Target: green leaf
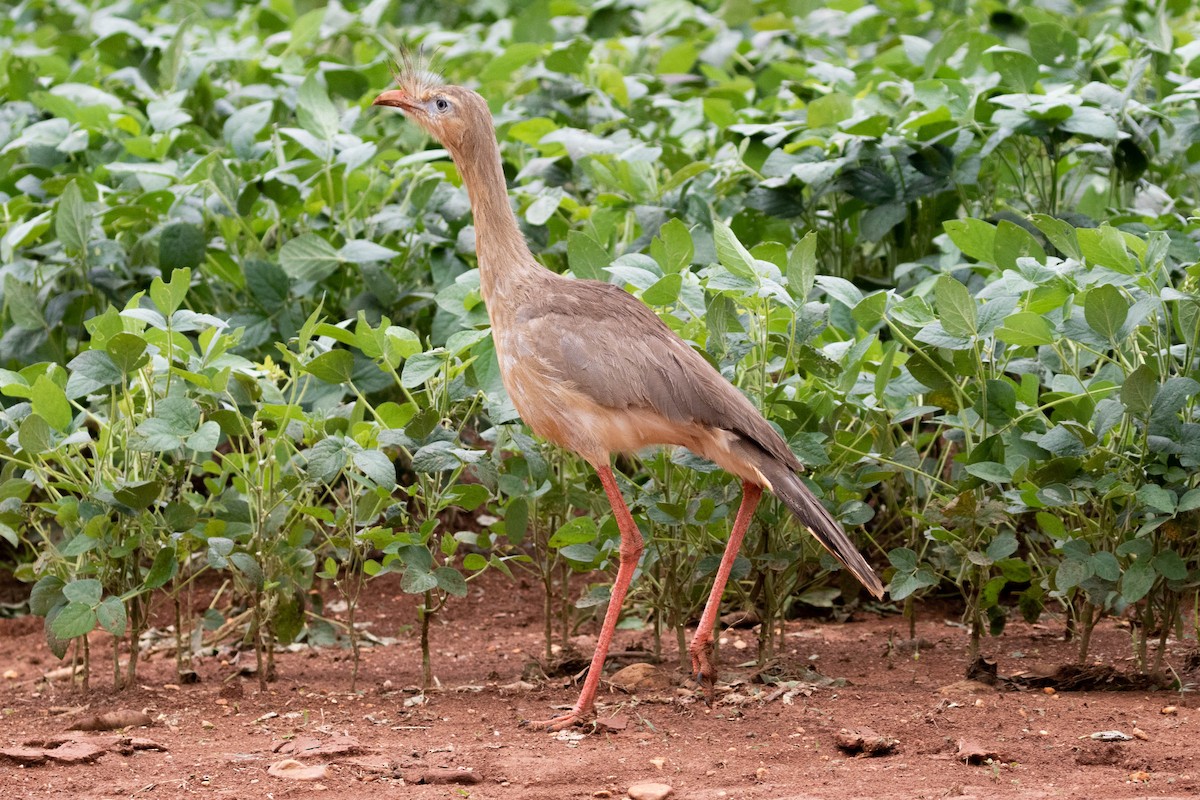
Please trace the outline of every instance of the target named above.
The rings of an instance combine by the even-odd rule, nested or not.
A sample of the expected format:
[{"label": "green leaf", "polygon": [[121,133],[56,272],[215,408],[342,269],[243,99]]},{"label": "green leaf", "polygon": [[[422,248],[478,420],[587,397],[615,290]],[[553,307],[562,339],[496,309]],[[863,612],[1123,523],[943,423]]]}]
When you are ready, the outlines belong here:
[{"label": "green leaf", "polygon": [[643,301],[652,306],[663,306],[673,304],[678,298],[682,283],[682,276],[678,273],[670,273],[661,278],[645,290],[642,294]]},{"label": "green leaf", "polygon": [[39,455],[52,449],[53,445],[51,427],[39,414],[33,413],[23,419],[18,429],[18,442],[23,450],[30,455]]},{"label": "green leaf", "polygon": [[[183,287],[183,294],[186,294],[187,285],[190,281],[190,270],[198,267],[204,262],[207,244],[203,231],[196,225],[184,222],[176,222],[165,227],[160,235],[158,261],[160,269],[164,275],[181,269],[189,271],[187,280]],[[164,315],[169,316],[179,305],[168,310],[161,305],[151,290],[151,297]]]},{"label": "green leaf", "polygon": [[419,594],[436,589],[439,584],[438,578],[429,572],[412,567],[408,567],[404,572],[401,581],[401,590],[410,594]]},{"label": "green leaf", "polygon": [[314,70],[309,72],[308,76],[301,85],[297,95],[297,118],[303,128],[323,141],[330,141],[338,132],[339,128],[337,112],[320,81],[318,71]]},{"label": "green leaf", "polygon": [[1155,483],[1147,483],[1147,485],[1138,489],[1138,499],[1151,510],[1167,513],[1175,513],[1176,493]]},{"label": "green leaf", "polygon": [[1153,559],[1151,563],[1158,572],[1169,580],[1181,581],[1188,577],[1188,570],[1186,562],[1173,550],[1166,550],[1158,553]]},{"label": "green leaf", "polygon": [[1155,396],[1158,390],[1158,381],[1152,369],[1147,364],[1142,364],[1126,377],[1120,393],[1121,402],[1131,414],[1140,415],[1148,414],[1151,410]]},{"label": "green leaf", "polygon": [[910,572],[917,570],[918,560],[916,552],[906,547],[898,547],[888,552],[887,556],[889,561],[897,570]]},{"label": "green leaf", "polygon": [[1088,291],[1084,304],[1085,318],[1091,329],[1106,340],[1115,341],[1122,333],[1129,312],[1129,304],[1121,290],[1110,284],[1101,284]]},{"label": "green leaf", "polygon": [[1025,583],[1031,581],[1033,576],[1032,570],[1028,563],[1019,558],[1006,558],[996,562],[995,566],[999,569],[1008,580],[1014,583]]},{"label": "green leaf", "polygon": [[128,483],[114,491],[114,498],[120,503],[134,509],[143,509],[147,508],[156,501],[161,491],[162,485],[158,480],[149,480],[140,482]]},{"label": "green leaf", "polygon": [[714,242],[719,263],[736,276],[750,280],[755,279],[756,273],[753,257],[737,238],[729,227],[719,220],[713,219]]},{"label": "green leaf", "polygon": [[995,332],[997,338],[1014,346],[1038,346],[1051,344],[1054,340],[1054,331],[1044,316],[1033,312],[1017,312],[1006,317],[1003,323]]},{"label": "green leaf", "polygon": [[307,472],[310,478],[319,483],[327,483],[333,480],[346,464],[348,459],[344,440],[338,437],[331,437],[317,442],[307,454]]},{"label": "green leaf", "polygon": [[177,574],[179,566],[175,546],[165,546],[157,552],[143,583],[143,589],[156,589],[166,584]]},{"label": "green leaf", "polygon": [[391,491],[396,485],[396,468],[392,461],[381,450],[361,450],[353,454],[352,460],[356,468],[361,472],[375,485]]},{"label": "green leaf", "polygon": [[468,512],[473,511],[483,505],[490,498],[490,493],[486,487],[480,484],[467,484],[463,483],[454,486],[444,495],[447,503]]},{"label": "green leaf", "polygon": [[933,287],[941,324],[948,333],[959,336],[973,336],[977,331],[977,314],[975,302],[964,285],[949,275],[941,275]]},{"label": "green leaf", "polygon": [[1121,598],[1128,603],[1134,603],[1145,597],[1152,588],[1157,578],[1156,574],[1151,564],[1143,561],[1135,561],[1123,574],[1120,583]]},{"label": "green leaf", "polygon": [[587,543],[581,543],[563,546],[559,551],[561,555],[571,561],[579,562],[585,564],[590,564],[594,562],[599,555],[599,551],[594,545]]},{"label": "green leaf", "polygon": [[1193,510],[1200,508],[1200,488],[1194,488],[1187,491],[1180,499],[1176,508],[1177,513],[1180,513]]},{"label": "green leaf", "polygon": [[606,279],[605,269],[610,265],[613,259],[606,249],[588,235],[580,231],[573,230],[568,233],[567,240],[567,251],[568,265],[576,277],[602,281]]},{"label": "green leaf", "polygon": [[30,391],[30,398],[33,411],[39,415],[54,429],[61,432],[65,432],[72,422],[73,414],[70,404],[64,391],[46,373],[38,376]]},{"label": "green leaf", "polygon": [[297,282],[319,282],[337,270],[341,262],[337,252],[330,243],[314,233],[305,233],[286,242],[280,250],[280,265],[290,279]]},{"label": "green leaf", "polygon": [[125,607],[121,599],[115,596],[108,596],[96,609],[96,618],[100,625],[112,635],[119,638],[124,636],[127,625],[127,616]]},{"label": "green leaf", "polygon": [[1055,574],[1055,589],[1060,592],[1065,592],[1081,583],[1091,575],[1091,568],[1089,564],[1075,559],[1065,559],[1059,564]]},{"label": "green leaf", "polygon": [[150,295],[155,305],[162,314],[168,317],[177,311],[185,300],[190,287],[191,273],[190,269],[182,268],[175,268],[172,274],[170,282],[166,283],[160,278],[156,278],[151,282]]},{"label": "green leaf", "polygon": [[1017,50],[999,46],[994,46],[985,51],[993,69],[1001,75],[1002,85],[1016,92],[1030,94],[1034,93],[1038,78],[1038,64],[1032,57],[1025,53]]},{"label": "green leaf", "polygon": [[55,231],[58,239],[69,253],[82,256],[86,254],[92,226],[92,216],[88,205],[84,200],[77,180],[73,180],[63,191],[58,201],[55,212]]},{"label": "green leaf", "polygon": [[463,568],[470,572],[477,572],[487,568],[489,562],[485,557],[478,553],[471,553],[466,555],[463,561]]},{"label": "green leaf", "polygon": [[1054,247],[1061,252],[1064,257],[1081,260],[1082,256],[1075,228],[1068,223],[1059,219],[1042,214],[1033,214],[1031,219],[1033,223],[1047,238]]},{"label": "green leaf", "polygon": [[574,517],[561,525],[548,542],[548,547],[557,548],[568,545],[592,542],[596,538],[597,530],[594,521],[589,517]]},{"label": "green leaf", "polygon": [[787,287],[791,295],[796,299],[802,302],[806,300],[814,285],[817,271],[816,249],[818,241],[816,231],[809,231],[795,246],[789,256],[786,268]]},{"label": "green leaf", "polygon": [[1002,269],[1018,269],[1017,260],[1024,257],[1031,257],[1044,264],[1046,260],[1045,252],[1036,239],[1022,227],[1007,220],[1001,220],[997,226],[994,247],[994,263]]},{"label": "green leaf", "polygon": [[328,351],[317,356],[303,366],[304,370],[326,383],[335,384],[348,384],[352,382],[354,362],[353,354],[346,350],[336,349]]},{"label": "green leaf", "polygon": [[69,602],[50,622],[49,628],[55,637],[62,640],[68,640],[88,634],[95,629],[97,621],[96,613],[91,605],[79,602]]},{"label": "green leaf", "polygon": [[258,588],[262,588],[264,581],[264,576],[261,567],[258,562],[251,554],[244,552],[235,552],[230,554],[229,559],[230,563],[250,581],[252,585]]},{"label": "green leaf", "polygon": [[62,595],[69,601],[75,603],[84,603],[95,607],[104,594],[104,589],[96,578],[84,578],[79,581],[73,581],[62,587]]},{"label": "green leaf", "polygon": [[71,374],[68,379],[66,390],[67,397],[76,398],[91,394],[104,387],[121,383],[123,378],[123,373],[107,352],[98,350],[86,350],[67,363],[67,367]]},{"label": "green leaf", "polygon": [[453,568],[448,566],[440,566],[433,572],[438,588],[450,595],[462,597],[467,595],[468,587],[463,575]]},{"label": "green leaf", "polygon": [[1076,233],[1082,255],[1089,264],[1103,267],[1126,274],[1133,274],[1136,265],[1128,250],[1125,239],[1121,231],[1108,225],[1103,225],[1097,228],[1076,229]]},{"label": "green leaf", "polygon": [[1012,481],[1012,472],[1003,464],[987,461],[966,465],[965,470],[973,476],[992,483],[1007,483]]},{"label": "green leaf", "polygon": [[401,385],[407,389],[416,388],[438,373],[445,361],[444,354],[432,352],[419,353],[410,357],[405,363],[401,375]]},{"label": "green leaf", "polygon": [[148,358],[145,354],[147,347],[147,341],[135,333],[121,332],[111,336],[106,345],[106,350],[112,362],[123,375],[128,375],[139,369],[148,362]]},{"label": "green leaf", "polygon": [[65,601],[63,593],[64,581],[57,576],[47,575],[39,579],[32,588],[29,596],[30,613],[39,616],[46,616],[52,608]]},{"label": "green leaf", "polygon": [[963,254],[987,264],[993,264],[996,234],[996,227],[982,220],[968,218],[961,220],[951,220],[944,223],[944,228],[952,241]]},{"label": "green leaf", "polygon": [[12,318],[13,323],[18,327],[28,330],[42,330],[47,327],[35,289],[29,284],[16,279],[12,274],[5,275],[4,288],[5,300],[4,304]]},{"label": "green leaf", "polygon": [[128,445],[131,450],[139,452],[169,452],[182,446],[182,438],[175,430],[169,421],[158,418],[150,418],[140,423],[129,440]]},{"label": "green leaf", "polygon": [[853,98],[848,95],[838,92],[833,92],[827,95],[812,100],[807,106],[807,123],[810,128],[817,129],[835,126],[853,115]]},{"label": "green leaf", "polygon": [[1108,581],[1115,582],[1119,579],[1121,571],[1119,563],[1116,558],[1112,553],[1105,551],[1101,551],[1092,555],[1091,562],[1094,573],[1098,578]]}]

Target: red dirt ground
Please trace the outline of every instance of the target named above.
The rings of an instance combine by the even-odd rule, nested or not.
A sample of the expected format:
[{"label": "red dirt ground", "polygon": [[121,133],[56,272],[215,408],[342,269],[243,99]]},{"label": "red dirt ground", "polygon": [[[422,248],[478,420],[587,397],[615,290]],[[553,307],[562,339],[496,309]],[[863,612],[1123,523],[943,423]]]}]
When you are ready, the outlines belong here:
[{"label": "red dirt ground", "polygon": [[[389,576],[371,585],[361,617],[376,635],[400,637],[397,645],[365,649],[358,693],[351,693],[349,651],[329,649],[278,654],[279,680],[260,693],[256,679],[228,678],[236,669],[216,657],[197,660],[201,683],[175,687],[172,656],[153,657],[139,669],[139,687],[120,694],[110,691],[109,636],[93,634],[93,690],[85,696],[41,677],[61,664],[46,650],[38,618],[0,619],[0,750],[59,734],[82,716],[120,709],[146,710],[154,724],[126,732],[161,744],[167,751],[106,752],[91,764],[16,766],[0,759],[0,790],[5,797],[39,798],[312,797],[330,798],[621,798],[631,785],[648,780],[671,785],[674,798],[1014,798],[1182,798],[1200,795],[1200,712],[1194,692],[1017,692],[963,683],[966,633],[931,610],[917,625],[925,649],[887,652],[889,637],[908,633],[905,620],[859,611],[849,623],[801,620],[787,624],[781,662],[795,673],[807,666],[846,683],[763,703],[774,687],[736,681],[749,673],[735,664],[755,653],[754,630],[726,630],[722,676],[735,684],[711,710],[695,700],[678,675],[656,698],[601,691],[601,714],[625,718],[625,729],[580,738],[519,729],[519,719],[550,717],[554,707],[574,702],[574,690],[558,678],[529,689],[501,689],[520,680],[543,647],[539,592],[493,575],[448,608],[433,630],[433,664],[442,687],[419,702],[420,659],[412,601]],[[1071,661],[1075,645],[1062,642],[1059,620],[1035,627],[1013,622],[1005,636],[983,642],[1003,673],[1046,670]],[[269,776],[267,767],[287,757],[278,747],[313,747],[347,735],[361,746],[359,754],[308,757],[305,764],[328,764],[326,777],[313,782]],[[839,730],[867,727],[900,741],[893,754],[868,758],[847,756],[834,745]],[[1109,664],[1128,669],[1128,631],[1107,620],[1098,627],[1092,651]],[[968,766],[958,755],[960,739],[999,756],[995,762]],[[1091,740],[1092,732],[1116,729],[1131,735],[1135,728],[1145,737],[1114,745]],[[417,780],[468,771],[479,778],[474,784],[415,784]],[[650,645],[647,632],[620,631],[614,650]],[[1180,671],[1194,642],[1172,643],[1169,662]],[[579,643],[590,655],[590,636]]]}]

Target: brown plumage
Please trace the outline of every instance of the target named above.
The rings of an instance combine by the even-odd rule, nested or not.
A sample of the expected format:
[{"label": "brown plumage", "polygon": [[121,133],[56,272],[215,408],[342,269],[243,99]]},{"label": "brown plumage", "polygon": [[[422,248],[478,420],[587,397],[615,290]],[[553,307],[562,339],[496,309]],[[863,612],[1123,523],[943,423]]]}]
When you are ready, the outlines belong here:
[{"label": "brown plumage", "polygon": [[596,652],[579,701],[572,712],[541,724],[557,729],[584,721],[593,711],[594,696],[620,607],[644,544],[620,494],[610,468],[611,455],[657,445],[682,445],[743,479],[744,495],[713,590],[689,651],[697,677],[711,697],[715,671],[711,660],[712,632],[723,588],[763,488],[771,489],[876,598],[883,596],[882,584],[837,523],[797,476],[803,466],[753,404],[662,322],[646,305],[612,284],[563,277],[544,268],[531,255],[511,208],[490,110],[478,94],[406,65],[395,89],[380,94],[374,104],[399,108],[447,148],[467,189],[474,214],[481,291],[488,310],[503,382],[520,416],[537,435],[581,455],[598,471],[622,533],[620,566]]}]

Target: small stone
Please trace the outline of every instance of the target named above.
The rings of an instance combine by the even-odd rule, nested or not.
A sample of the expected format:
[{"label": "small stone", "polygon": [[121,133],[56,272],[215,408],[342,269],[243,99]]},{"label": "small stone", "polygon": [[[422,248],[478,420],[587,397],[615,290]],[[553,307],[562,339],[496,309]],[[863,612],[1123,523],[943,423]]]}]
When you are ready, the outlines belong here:
[{"label": "small stone", "polygon": [[648,782],[631,785],[626,792],[631,800],[664,800],[673,794],[673,788],[669,785],[660,783]]},{"label": "small stone", "polygon": [[1168,705],[1161,709],[1160,713],[1164,715],[1173,715],[1177,714],[1177,707],[1173,705]]},{"label": "small stone", "polygon": [[69,727],[69,730],[90,731],[100,731],[115,730],[128,727],[147,726],[152,725],[152,720],[146,712],[124,709],[116,711],[86,717],[77,721]]},{"label": "small stone", "polygon": [[405,782],[421,785],[443,784],[472,785],[481,783],[483,779],[478,772],[446,767],[437,767],[414,772],[409,772],[404,775]]},{"label": "small stone", "polygon": [[207,730],[211,730],[215,728],[214,724],[207,720],[201,720],[201,727]]},{"label": "small stone", "polygon": [[45,751],[47,757],[51,760],[66,764],[76,764],[94,761],[107,751],[91,743],[80,741],[72,741],[55,748]]},{"label": "small stone", "polygon": [[1109,742],[1115,742],[1130,741],[1133,737],[1118,730],[1108,730],[1091,733],[1090,738],[1095,740]]},{"label": "small stone", "polygon": [[44,750],[39,747],[17,747],[0,748],[0,762],[8,761],[13,763],[29,765],[43,763],[46,759],[46,755]]},{"label": "small stone", "polygon": [[613,793],[611,791],[604,789],[598,790],[592,793],[592,797],[598,800],[605,800],[613,797]]},{"label": "small stone", "polygon": [[854,730],[842,729],[835,737],[835,743],[839,749],[851,754],[860,754],[866,756],[878,756],[891,754],[899,743],[896,739],[890,737],[882,736],[868,727]]},{"label": "small stone", "polygon": [[328,777],[328,768],[325,764],[307,766],[294,759],[285,759],[271,765],[268,769],[268,774],[274,777],[293,780],[310,781],[322,780]]},{"label": "small stone", "polygon": [[988,759],[999,760],[998,755],[994,749],[988,748],[970,740],[964,739],[959,739],[957,743],[957,755],[959,759],[968,764],[977,765],[984,764]]},{"label": "small stone", "polygon": [[649,760],[649,763],[655,767],[660,771],[662,770],[667,760],[663,757],[659,756]]},{"label": "small stone", "polygon": [[594,722],[597,732],[610,732],[615,733],[626,729],[628,725],[628,718],[624,715],[616,715],[611,717],[598,719]]},{"label": "small stone", "polygon": [[1150,779],[1149,773],[1145,771],[1137,771],[1129,774],[1129,781],[1136,783],[1148,783]]},{"label": "small stone", "polygon": [[1055,688],[1048,686],[1043,688],[1043,693],[1047,695],[1052,695],[1056,694]]},{"label": "small stone", "polygon": [[757,767],[755,774],[755,780],[758,782],[763,782],[767,777],[769,773],[768,768],[764,767]]},{"label": "small stone", "polygon": [[3,674],[3,678],[6,680],[14,680],[18,678],[20,673],[14,669],[7,669]]},{"label": "small stone", "polygon": [[663,691],[669,688],[672,684],[670,676],[658,666],[646,663],[634,663],[614,673],[608,682],[613,686],[630,694],[641,692]]},{"label": "small stone", "polygon": [[1141,729],[1134,727],[1131,732],[1134,737],[1140,740],[1149,741],[1149,736]]}]

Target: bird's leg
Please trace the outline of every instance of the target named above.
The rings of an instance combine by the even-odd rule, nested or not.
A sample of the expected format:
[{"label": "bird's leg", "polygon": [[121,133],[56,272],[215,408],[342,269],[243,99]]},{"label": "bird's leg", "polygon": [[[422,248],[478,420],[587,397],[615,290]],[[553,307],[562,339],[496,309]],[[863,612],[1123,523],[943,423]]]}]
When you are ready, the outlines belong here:
[{"label": "bird's leg", "polygon": [[695,678],[702,687],[710,705],[713,699],[716,676],[716,666],[713,662],[713,631],[718,616],[721,599],[733,565],[762,493],[762,488],[754,483],[743,481],[743,497],[709,597],[696,632],[688,649]]},{"label": "bird's leg", "polygon": [[525,725],[558,731],[585,721],[594,713],[594,702],[609,648],[621,611],[622,605],[644,547],[643,539],[620,492],[610,467],[606,465],[597,471],[612,507],[621,536],[619,551],[619,568],[612,588],[607,610],[589,669],[578,701],[570,712],[546,721],[526,721]]}]

